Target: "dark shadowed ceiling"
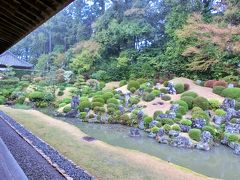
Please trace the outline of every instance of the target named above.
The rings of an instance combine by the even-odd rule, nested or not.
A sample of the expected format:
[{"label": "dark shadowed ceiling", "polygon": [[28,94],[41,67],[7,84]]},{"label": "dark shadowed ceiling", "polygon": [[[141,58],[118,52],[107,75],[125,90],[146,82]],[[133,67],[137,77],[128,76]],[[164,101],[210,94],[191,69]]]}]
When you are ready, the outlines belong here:
[{"label": "dark shadowed ceiling", "polygon": [[28,34],[47,20],[65,7],[69,4],[75,0],[0,0],[0,54],[2,53],[23,38]]}]

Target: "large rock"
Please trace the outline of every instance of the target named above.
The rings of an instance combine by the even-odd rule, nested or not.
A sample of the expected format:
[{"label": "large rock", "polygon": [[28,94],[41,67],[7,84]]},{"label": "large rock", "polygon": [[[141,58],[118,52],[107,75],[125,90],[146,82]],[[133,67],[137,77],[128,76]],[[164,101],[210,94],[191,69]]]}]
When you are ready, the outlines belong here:
[{"label": "large rock", "polygon": [[213,138],[211,134],[209,133],[211,132],[205,131],[203,133],[202,131],[201,138],[201,139],[199,143],[197,143],[196,148],[198,149],[207,151],[210,150],[213,145]]},{"label": "large rock", "polygon": [[131,128],[130,131],[130,136],[133,137],[139,137],[140,135],[139,129],[135,128]]},{"label": "large rock", "polygon": [[175,138],[174,138],[171,143],[171,145],[175,147],[186,148],[193,148],[194,145],[193,144],[189,138],[184,136],[179,136]]},{"label": "large rock", "polygon": [[158,136],[157,135],[156,140],[160,143],[165,144],[169,144],[171,140],[169,137],[170,136],[165,136],[167,135],[163,136],[160,136],[162,137]]},{"label": "large rock", "polygon": [[226,111],[231,108],[234,109],[235,109],[235,105],[236,103],[234,99],[225,98],[221,106],[220,107]]},{"label": "large rock", "polygon": [[192,121],[192,127],[195,128],[202,128],[206,125],[206,121],[207,120],[198,118],[193,120]]},{"label": "large rock", "polygon": [[225,125],[225,132],[230,133],[240,133],[240,124],[235,124],[229,123]]},{"label": "large rock", "polygon": [[171,82],[169,82],[168,85],[167,90],[169,94],[176,94],[176,89],[174,88],[174,84]]},{"label": "large rock", "polygon": [[154,138],[156,137],[156,133],[151,132],[147,135],[149,136],[147,137]]},{"label": "large rock", "polygon": [[239,155],[240,155],[240,144],[236,143],[234,149],[234,154]]},{"label": "large rock", "polygon": [[172,104],[170,108],[170,111],[177,112],[178,108],[179,110],[179,105],[177,104]]},{"label": "large rock", "polygon": [[165,132],[166,131],[162,128],[160,128],[157,134],[157,136],[162,137],[160,136],[164,136]]},{"label": "large rock", "polygon": [[78,113],[78,110],[76,109],[72,109],[71,111],[65,114],[65,117],[72,118],[73,118],[77,117]]},{"label": "large rock", "polygon": [[180,124],[180,129],[181,127],[182,132],[187,132],[192,128],[189,126]]},{"label": "large rock", "polygon": [[220,116],[214,116],[213,118],[213,122],[217,125],[220,126],[223,122],[224,124],[225,120],[224,117]]},{"label": "large rock", "polygon": [[149,128],[151,128],[155,126],[157,126],[157,125],[159,122],[155,120],[153,120],[153,121],[149,123]]},{"label": "large rock", "polygon": [[174,130],[170,130],[168,134],[169,134],[170,137],[175,137],[179,136],[179,132]]}]

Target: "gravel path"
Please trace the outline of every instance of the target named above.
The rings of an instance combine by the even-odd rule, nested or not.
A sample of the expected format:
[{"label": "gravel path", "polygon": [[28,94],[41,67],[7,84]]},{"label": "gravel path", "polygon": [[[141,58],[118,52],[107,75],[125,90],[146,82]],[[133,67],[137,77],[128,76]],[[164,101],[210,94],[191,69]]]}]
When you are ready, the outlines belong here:
[{"label": "gravel path", "polygon": [[30,141],[32,145],[33,145],[43,152],[51,161],[53,163],[57,165],[61,169],[69,176],[75,179],[90,180],[94,178],[85,171],[64,157],[60,154],[53,148],[38,138],[28,131],[22,126],[10,117],[1,111],[0,112],[0,136],[8,147],[11,152],[27,176],[31,179],[60,179],[58,180],[65,179],[58,172],[55,168],[54,168],[40,155],[36,152],[34,148],[21,138],[13,129],[8,126],[4,120],[11,124],[19,133]]},{"label": "gravel path", "polygon": [[0,136],[3,140],[14,157],[29,179],[57,179],[62,180],[60,179],[65,179],[62,175],[45,160],[41,155],[37,153],[37,151],[24,140],[1,119],[0,120]]}]

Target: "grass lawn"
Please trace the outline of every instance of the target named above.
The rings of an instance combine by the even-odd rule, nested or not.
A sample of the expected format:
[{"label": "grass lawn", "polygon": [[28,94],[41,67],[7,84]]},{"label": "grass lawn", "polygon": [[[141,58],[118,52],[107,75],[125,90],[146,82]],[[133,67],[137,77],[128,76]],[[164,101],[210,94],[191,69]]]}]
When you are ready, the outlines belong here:
[{"label": "grass lawn", "polygon": [[8,107],[0,106],[0,109],[8,114],[28,129],[58,150],[64,155],[86,170],[98,179],[159,179],[206,179],[208,178],[192,171],[170,163],[168,163],[158,158],[136,151],[113,146],[100,141],[86,142],[80,139],[87,134],[85,134],[76,127],[67,123],[60,121],[34,110],[27,110],[13,109]]}]

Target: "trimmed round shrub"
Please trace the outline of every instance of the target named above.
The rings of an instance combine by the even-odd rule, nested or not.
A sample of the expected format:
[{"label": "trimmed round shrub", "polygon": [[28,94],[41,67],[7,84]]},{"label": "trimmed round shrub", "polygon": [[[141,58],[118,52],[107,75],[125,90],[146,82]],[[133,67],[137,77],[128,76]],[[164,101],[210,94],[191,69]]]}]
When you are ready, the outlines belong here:
[{"label": "trimmed round shrub", "polygon": [[218,95],[221,95],[223,91],[225,88],[226,87],[220,86],[214,86],[212,92]]},{"label": "trimmed round shrub", "polygon": [[171,130],[171,126],[169,124],[165,124],[163,127],[163,129],[167,132],[169,132]]},{"label": "trimmed round shrub", "polygon": [[119,84],[120,88],[121,87],[127,84],[127,81],[125,80],[121,80]]},{"label": "trimmed round shrub", "polygon": [[93,109],[96,107],[103,107],[105,105],[103,103],[99,102],[92,102],[91,107]]},{"label": "trimmed round shrub", "polygon": [[178,104],[179,106],[183,106],[186,110],[187,112],[189,108],[188,109],[188,105],[185,101],[181,100],[176,100],[178,101],[174,101],[173,104]]},{"label": "trimmed round shrub", "polygon": [[165,124],[173,125],[174,123],[174,121],[170,118],[163,118],[159,121],[164,125]]},{"label": "trimmed round shrub", "polygon": [[234,99],[236,99],[240,98],[240,88],[227,88],[222,91],[222,96]]},{"label": "trimmed round shrub", "polygon": [[153,89],[151,93],[155,95],[155,96],[159,96],[160,92],[161,94],[160,90],[154,89],[154,91]]},{"label": "trimmed round shrub", "polygon": [[190,129],[188,133],[190,138],[196,141],[200,141],[201,135],[201,130],[199,129]]},{"label": "trimmed round shrub", "polygon": [[181,129],[179,125],[177,124],[173,124],[171,127],[171,129],[177,131],[181,131]]},{"label": "trimmed round shrub", "polygon": [[87,115],[87,113],[85,112],[80,112],[79,115],[80,120],[81,119],[85,119]]},{"label": "trimmed round shrub", "polygon": [[190,85],[186,83],[184,83],[184,91],[188,91],[190,89]]},{"label": "trimmed round shrub", "polygon": [[193,102],[193,107],[199,107],[204,110],[208,110],[209,108],[209,103],[207,99],[203,97],[198,97],[194,99]]},{"label": "trimmed round shrub", "polygon": [[136,81],[132,80],[128,82],[128,84],[127,89],[130,90],[132,89],[130,88],[135,88],[136,90],[140,88],[140,85],[138,81]]},{"label": "trimmed round shrub", "polygon": [[156,126],[155,126],[151,128],[151,132],[153,133],[157,133],[158,132],[160,128]]},{"label": "trimmed round shrub", "polygon": [[5,97],[4,96],[0,96],[0,105],[4,104],[5,102]]},{"label": "trimmed round shrub", "polygon": [[133,87],[131,89],[130,87],[130,92],[133,93],[137,90],[135,89],[137,88]]},{"label": "trimmed round shrub", "polygon": [[194,98],[190,96],[185,96],[181,97],[181,99],[182,100],[188,104],[188,108],[191,109],[192,109],[193,105],[193,100]]},{"label": "trimmed round shrub", "polygon": [[159,110],[160,111],[155,111],[153,117],[154,119],[158,119],[156,118],[161,114],[163,114],[163,112]]},{"label": "trimmed round shrub", "polygon": [[44,99],[44,93],[39,91],[37,91],[30,93],[28,96],[30,101],[36,102],[37,101],[43,101]]},{"label": "trimmed round shrub", "polygon": [[25,100],[25,96],[20,96],[16,99],[16,103],[19,104],[23,104]]},{"label": "trimmed round shrub", "polygon": [[120,120],[122,124],[127,125],[131,125],[131,121],[130,117],[126,114],[124,114],[120,116]]},{"label": "trimmed round shrub", "polygon": [[143,78],[141,78],[137,79],[137,80],[140,85],[147,82],[147,80]]},{"label": "trimmed round shrub", "polygon": [[226,114],[226,112],[222,109],[217,109],[216,111],[215,109],[215,114],[218,116],[225,116]]},{"label": "trimmed round shrub", "polygon": [[233,142],[238,142],[239,138],[236,134],[230,134],[227,136],[228,140],[228,141]]},{"label": "trimmed round shrub", "polygon": [[96,106],[95,106],[93,110],[95,111],[93,112],[100,113],[102,112],[103,114],[105,112],[105,108],[104,107]]},{"label": "trimmed round shrub", "polygon": [[[83,101],[89,101],[88,97],[80,97],[80,102]],[[70,97],[69,99],[69,101],[70,99],[69,104],[71,101]]]},{"label": "trimmed round shrub", "polygon": [[91,106],[91,103],[88,101],[82,101],[81,103],[80,101],[79,107],[78,107],[80,112],[82,112],[86,109],[84,108],[89,108],[90,110]]},{"label": "trimmed round shrub", "polygon": [[147,117],[144,117],[143,121],[144,119],[144,123],[147,127],[149,124],[150,123],[151,123],[153,119],[154,118],[150,117],[146,116]]},{"label": "trimmed round shrub", "polygon": [[66,106],[63,108],[63,112],[66,113],[67,113],[71,111],[71,106]]},{"label": "trimmed round shrub", "polygon": [[155,99],[155,95],[151,93],[144,93],[143,98],[144,101],[149,102]]},{"label": "trimmed round shrub", "polygon": [[237,122],[237,118],[232,118],[230,121],[230,123],[236,123]]},{"label": "trimmed round shrub", "polygon": [[168,92],[166,88],[161,88],[160,91],[161,93],[168,94]]},{"label": "trimmed round shrub", "polygon": [[182,119],[180,122],[180,124],[188,126],[191,126],[192,125],[192,121],[187,119]]},{"label": "trimmed round shrub", "polygon": [[60,108],[66,106],[68,104],[64,103],[60,103],[58,107]]},{"label": "trimmed round shrub", "polygon": [[107,108],[112,108],[116,109],[117,107],[117,105],[112,103],[108,103],[110,104],[107,104]]},{"label": "trimmed round shrub", "polygon": [[94,98],[93,97],[92,102],[99,102],[103,104],[105,104],[105,100],[104,99],[99,97],[100,98]]},{"label": "trimmed round shrub", "polygon": [[171,99],[172,98],[168,95],[165,95],[160,98],[165,101],[170,101]]},{"label": "trimmed round shrub", "polygon": [[115,108],[109,107],[108,106],[107,111],[108,113],[112,115],[113,115],[116,110]]},{"label": "trimmed round shrub", "polygon": [[215,136],[217,131],[214,127],[210,126],[205,126],[201,129],[204,131],[207,131],[211,133],[212,136]]},{"label": "trimmed round shrub", "polygon": [[184,85],[179,83],[174,86],[176,90],[177,94],[180,94],[184,92]]},{"label": "trimmed round shrub", "polygon": [[194,109],[193,107],[192,114],[192,118],[194,119],[198,118],[205,119],[208,123],[209,119],[209,115],[204,111],[200,108],[199,107],[195,107]]},{"label": "trimmed round shrub", "polygon": [[114,98],[111,98],[107,100],[107,104],[111,103],[112,104],[119,105],[119,101],[118,100]]},{"label": "trimmed round shrub", "polygon": [[214,88],[213,87],[214,83],[218,81],[215,80],[209,80],[205,82],[204,85],[206,87]]},{"label": "trimmed round shrub", "polygon": [[49,105],[48,102],[40,101],[38,101],[35,103],[36,107],[43,108],[48,106]]},{"label": "trimmed round shrub", "polygon": [[107,92],[103,94],[102,97],[105,101],[106,102],[108,102],[106,101],[114,96],[115,95],[111,92]]},{"label": "trimmed round shrub", "polygon": [[192,91],[186,91],[188,92],[184,92],[181,96],[181,98],[186,96],[190,97],[189,96],[194,98],[198,97],[198,94]]},{"label": "trimmed round shrub", "polygon": [[219,108],[221,104],[218,100],[214,99],[209,99],[211,100],[207,100],[209,101],[210,109],[214,110]]},{"label": "trimmed round shrub", "polygon": [[218,86],[227,87],[228,84],[226,84],[228,83],[223,80],[219,80],[217,81],[213,84],[213,88],[214,86]]},{"label": "trimmed round shrub", "polygon": [[129,101],[131,105],[136,104],[138,104],[140,101],[141,100],[137,97],[130,97]]},{"label": "trimmed round shrub", "polygon": [[59,90],[57,95],[59,96],[63,96],[64,94],[65,93],[61,90]]},{"label": "trimmed round shrub", "polygon": [[186,114],[188,110],[183,106],[179,106],[177,112],[177,114],[185,115]]},{"label": "trimmed round shrub", "polygon": [[114,98],[119,99],[121,98],[120,94],[116,94],[115,93]]}]

